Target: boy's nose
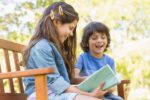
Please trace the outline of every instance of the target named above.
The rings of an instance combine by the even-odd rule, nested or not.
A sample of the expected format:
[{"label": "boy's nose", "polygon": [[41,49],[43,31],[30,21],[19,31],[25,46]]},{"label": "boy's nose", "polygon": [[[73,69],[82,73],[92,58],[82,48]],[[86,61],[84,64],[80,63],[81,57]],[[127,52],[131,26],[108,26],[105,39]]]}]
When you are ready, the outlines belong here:
[{"label": "boy's nose", "polygon": [[100,38],[99,37],[97,41],[100,42],[103,40]]}]

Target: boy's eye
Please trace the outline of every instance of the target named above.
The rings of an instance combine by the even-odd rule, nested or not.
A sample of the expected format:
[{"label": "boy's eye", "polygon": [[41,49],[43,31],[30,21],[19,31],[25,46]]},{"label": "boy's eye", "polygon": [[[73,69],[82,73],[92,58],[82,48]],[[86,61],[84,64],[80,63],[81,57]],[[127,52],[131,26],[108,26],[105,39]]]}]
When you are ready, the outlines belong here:
[{"label": "boy's eye", "polygon": [[105,39],[107,37],[103,36],[102,35],[102,39]]},{"label": "boy's eye", "polygon": [[101,38],[104,39],[107,37],[103,35]]},{"label": "boy's eye", "polygon": [[91,38],[94,40],[98,39],[97,38],[97,36],[92,36]]}]

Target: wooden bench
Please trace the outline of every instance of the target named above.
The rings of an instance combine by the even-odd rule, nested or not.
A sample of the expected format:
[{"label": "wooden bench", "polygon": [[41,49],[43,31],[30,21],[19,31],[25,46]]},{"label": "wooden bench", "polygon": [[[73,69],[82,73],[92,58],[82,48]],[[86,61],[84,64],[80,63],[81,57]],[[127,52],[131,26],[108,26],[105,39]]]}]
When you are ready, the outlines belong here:
[{"label": "wooden bench", "polygon": [[[37,94],[36,100],[48,100],[47,89],[47,83],[46,74],[49,74],[54,72],[54,69],[50,68],[45,68],[28,70],[24,70],[21,63],[20,63],[22,60],[22,51],[25,46],[17,43],[11,42],[6,40],[0,39],[0,100],[27,100],[27,98],[24,92],[24,86],[22,81],[22,77],[25,77],[34,76],[35,78],[36,96]],[[124,98],[124,84],[127,84],[131,82],[128,80],[122,80],[121,84],[118,85],[118,95]]]}]

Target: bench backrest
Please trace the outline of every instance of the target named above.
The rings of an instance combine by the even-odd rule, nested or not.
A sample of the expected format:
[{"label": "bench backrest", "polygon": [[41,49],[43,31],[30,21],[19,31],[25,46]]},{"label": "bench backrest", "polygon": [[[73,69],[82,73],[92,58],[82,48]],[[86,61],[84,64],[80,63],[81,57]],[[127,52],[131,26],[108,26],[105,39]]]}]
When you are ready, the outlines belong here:
[{"label": "bench backrest", "polygon": [[[10,72],[22,70],[21,68],[22,64],[22,51],[25,46],[20,44],[14,43],[6,40],[0,39],[0,73]],[[26,100],[26,97],[24,93],[24,88],[23,83],[21,78],[13,78],[8,79],[0,79],[0,99],[3,100]]]}]

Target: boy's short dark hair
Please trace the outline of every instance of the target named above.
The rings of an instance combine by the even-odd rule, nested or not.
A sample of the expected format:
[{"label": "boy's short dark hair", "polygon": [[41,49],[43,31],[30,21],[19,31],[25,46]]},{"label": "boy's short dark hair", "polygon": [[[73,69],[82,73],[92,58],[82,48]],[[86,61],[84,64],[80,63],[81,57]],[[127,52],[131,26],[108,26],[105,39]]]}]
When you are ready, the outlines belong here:
[{"label": "boy's short dark hair", "polygon": [[105,50],[106,51],[109,46],[111,39],[110,40],[109,28],[107,26],[100,22],[91,22],[84,28],[83,33],[82,40],[80,44],[82,49],[83,49],[84,52],[88,52],[89,50],[88,44],[89,38],[90,36],[96,32],[105,34],[107,36],[107,40],[108,42],[106,47]]}]

